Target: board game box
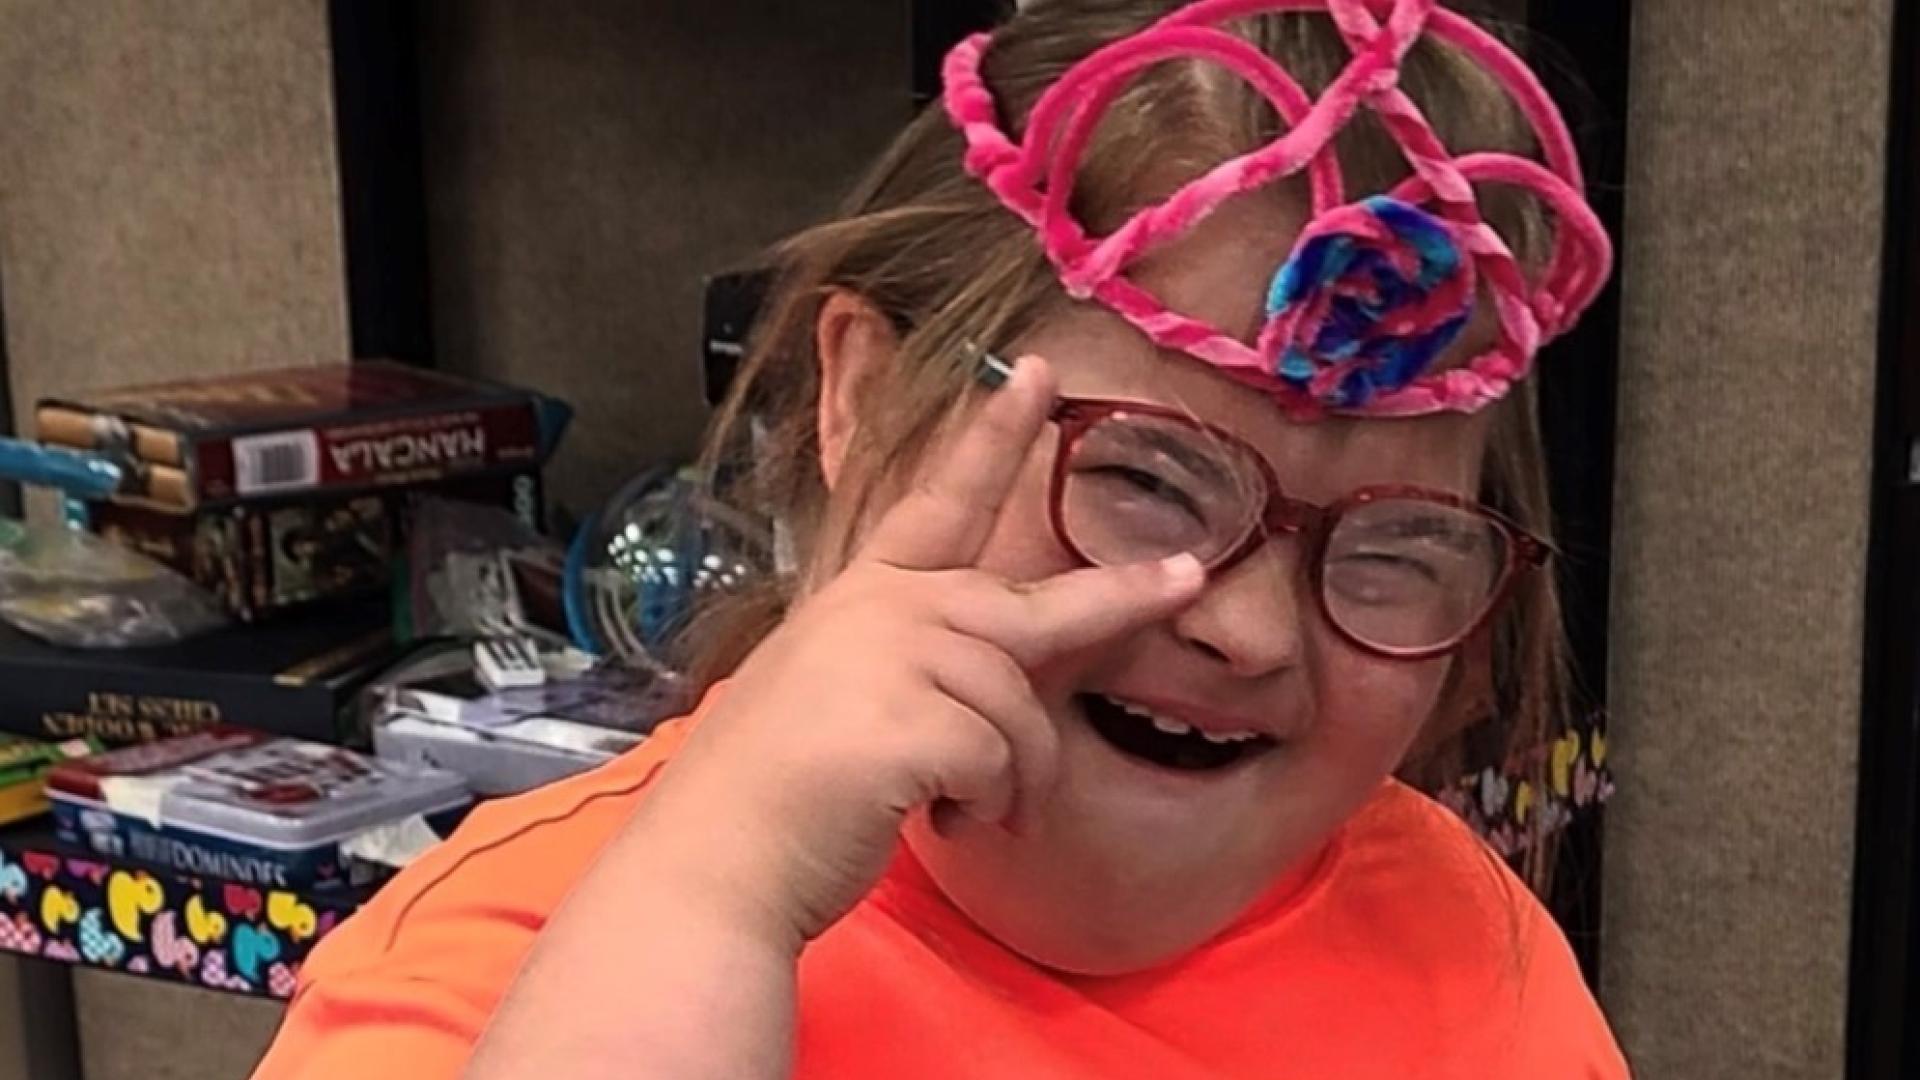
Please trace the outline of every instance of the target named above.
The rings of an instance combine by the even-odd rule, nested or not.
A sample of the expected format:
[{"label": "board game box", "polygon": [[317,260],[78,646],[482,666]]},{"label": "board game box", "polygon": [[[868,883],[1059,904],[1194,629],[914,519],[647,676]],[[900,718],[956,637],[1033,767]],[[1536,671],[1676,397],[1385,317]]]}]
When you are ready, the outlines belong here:
[{"label": "board game box", "polygon": [[397,363],[365,361],[288,368],[52,397],[38,402],[34,422],[42,443],[102,453],[132,468],[135,480],[116,499],[176,511],[248,499],[412,485],[487,471],[535,469],[557,443],[569,416],[564,405],[532,391]]},{"label": "board game box", "polygon": [[180,643],[156,648],[94,650],[62,649],[0,624],[0,730],[52,741],[91,736],[113,745],[150,741],[229,724],[327,742],[340,742],[354,732],[353,694],[397,656],[387,605],[378,598],[359,602],[321,605],[298,619],[257,626],[235,625]]}]

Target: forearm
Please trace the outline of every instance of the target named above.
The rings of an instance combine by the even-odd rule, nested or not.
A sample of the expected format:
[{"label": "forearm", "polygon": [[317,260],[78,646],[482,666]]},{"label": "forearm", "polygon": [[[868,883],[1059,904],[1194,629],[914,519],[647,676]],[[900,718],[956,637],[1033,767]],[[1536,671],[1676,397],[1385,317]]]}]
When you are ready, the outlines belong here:
[{"label": "forearm", "polygon": [[644,807],[550,922],[485,1034],[467,1073],[472,1080],[537,1076],[658,1080],[774,1080],[788,1075],[792,1045],[796,967],[800,942],[739,901],[713,856],[736,847],[711,827],[687,831],[661,824],[663,806]]}]

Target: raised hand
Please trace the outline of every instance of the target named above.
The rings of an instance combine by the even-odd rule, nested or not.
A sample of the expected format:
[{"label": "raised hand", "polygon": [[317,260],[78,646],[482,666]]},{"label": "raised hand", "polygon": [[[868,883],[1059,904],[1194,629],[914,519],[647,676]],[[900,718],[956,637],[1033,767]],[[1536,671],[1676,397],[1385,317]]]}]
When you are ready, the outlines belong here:
[{"label": "raised hand", "polygon": [[958,814],[1015,829],[1050,796],[1056,774],[1059,737],[1027,674],[1051,660],[1169,616],[1197,596],[1204,573],[1191,557],[1133,566],[1076,570],[1040,582],[1009,582],[977,569],[977,561],[1046,421],[1055,391],[1044,361],[1027,357],[945,445],[935,448],[912,489],[879,520],[846,570],[802,602],[744,663],[667,772],[645,811],[656,823],[712,835],[711,861],[697,875],[717,899],[806,940],[823,931],[856,903],[886,867],[906,814],[930,806],[937,826]]}]

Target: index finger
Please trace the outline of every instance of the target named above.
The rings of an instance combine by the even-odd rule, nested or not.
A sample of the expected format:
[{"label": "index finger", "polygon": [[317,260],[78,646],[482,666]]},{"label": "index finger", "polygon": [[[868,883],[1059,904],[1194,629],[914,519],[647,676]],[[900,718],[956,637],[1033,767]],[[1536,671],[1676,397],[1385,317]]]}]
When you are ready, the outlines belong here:
[{"label": "index finger", "polygon": [[1019,359],[1003,386],[986,399],[949,442],[930,451],[910,492],[884,514],[861,549],[859,558],[904,569],[935,570],[971,567],[980,553],[1036,439],[1044,427],[1055,397],[1055,382],[1044,360],[1034,355]]},{"label": "index finger", "polygon": [[1035,583],[1019,586],[984,584],[968,595],[967,602],[950,604],[944,615],[950,626],[961,633],[993,643],[1025,670],[1033,671],[1062,656],[1109,641],[1172,615],[1194,602],[1206,581],[1206,569],[1193,555],[1184,553],[1163,560],[1116,566],[1096,566],[1069,571]]}]

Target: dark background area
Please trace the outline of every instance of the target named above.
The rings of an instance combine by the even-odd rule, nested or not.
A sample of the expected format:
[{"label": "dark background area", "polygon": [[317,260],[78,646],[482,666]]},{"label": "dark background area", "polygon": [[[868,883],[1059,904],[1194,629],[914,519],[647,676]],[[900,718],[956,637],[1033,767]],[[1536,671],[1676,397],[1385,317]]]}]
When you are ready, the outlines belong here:
[{"label": "dark background area", "polygon": [[1867,636],[1863,677],[1861,763],[1854,874],[1854,917],[1848,1023],[1848,1075],[1857,1079],[1920,1076],[1920,1034],[1914,1022],[1920,987],[1920,935],[1914,927],[1920,893],[1920,681],[1920,71],[1920,12],[1910,2],[1895,9],[1881,327],[1866,618]]},{"label": "dark background area", "polygon": [[[1587,316],[1570,334],[1543,352],[1540,362],[1542,422],[1548,448],[1565,616],[1575,669],[1576,709],[1605,726],[1616,406],[1619,369],[1621,283],[1624,267],[1617,263],[1614,276]],[[1631,24],[1630,0],[1530,5],[1530,58],[1573,125],[1588,175],[1590,200],[1619,248],[1623,230],[1628,65]],[[1590,982],[1598,985],[1601,962],[1603,813],[1583,815],[1563,834],[1550,904],[1566,930]]]}]

